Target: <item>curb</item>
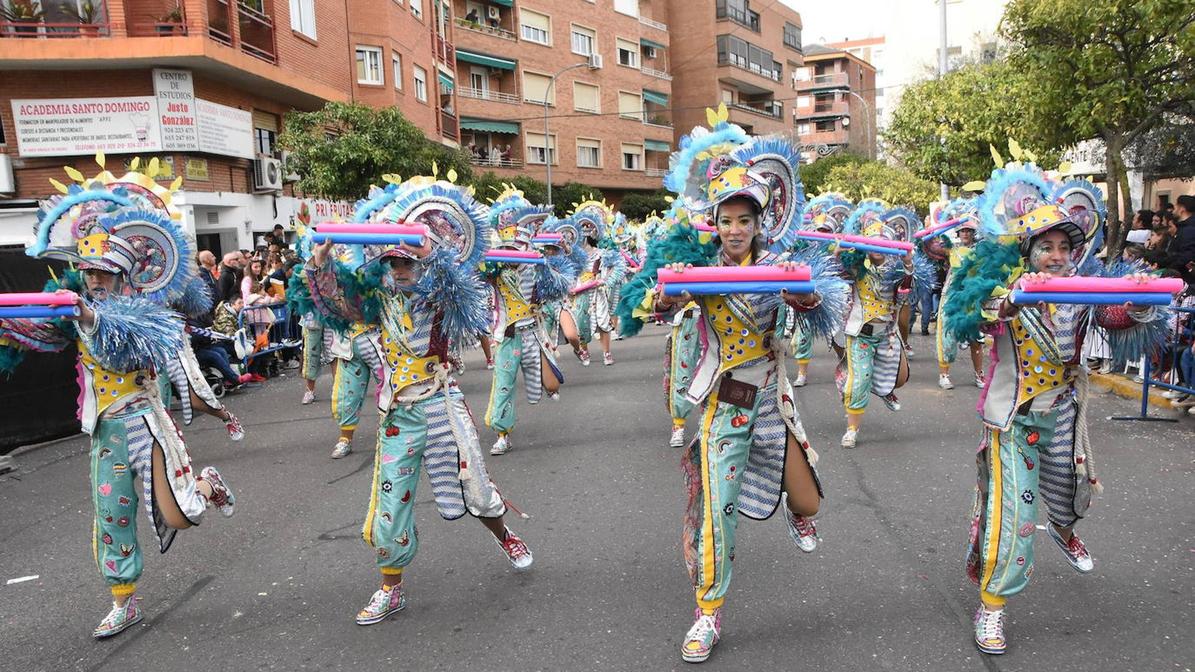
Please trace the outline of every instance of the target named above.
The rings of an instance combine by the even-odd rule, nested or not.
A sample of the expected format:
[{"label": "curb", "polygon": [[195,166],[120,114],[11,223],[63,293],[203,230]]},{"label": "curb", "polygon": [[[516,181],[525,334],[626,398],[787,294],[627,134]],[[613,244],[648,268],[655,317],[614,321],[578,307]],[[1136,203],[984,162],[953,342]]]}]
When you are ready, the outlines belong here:
[{"label": "curb", "polygon": [[[1092,372],[1090,376],[1091,383],[1120,397],[1133,400],[1140,403],[1143,384],[1136,382],[1127,376],[1116,374],[1101,374]],[[1149,405],[1155,408],[1182,411],[1187,409],[1174,407],[1170,400],[1162,396],[1163,389],[1150,387]]]}]

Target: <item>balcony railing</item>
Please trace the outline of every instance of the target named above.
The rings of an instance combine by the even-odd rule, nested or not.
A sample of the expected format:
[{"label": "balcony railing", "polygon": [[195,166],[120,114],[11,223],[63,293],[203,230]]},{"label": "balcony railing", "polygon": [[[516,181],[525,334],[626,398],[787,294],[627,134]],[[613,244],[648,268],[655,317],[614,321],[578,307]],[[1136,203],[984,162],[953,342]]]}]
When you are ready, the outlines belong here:
[{"label": "balcony railing", "polygon": [[457,117],[442,110],[440,116],[441,135],[452,140],[459,140],[459,122]]},{"label": "balcony railing", "polygon": [[798,90],[805,90],[819,88],[848,87],[849,83],[848,75],[844,72],[838,72],[820,75],[817,75],[807,80],[799,80],[796,82]]},{"label": "balcony railing", "polygon": [[781,72],[773,69],[765,69],[758,64],[750,63],[746,59],[739,55],[732,52],[719,53],[718,65],[728,65],[749,71],[777,82],[781,81]]},{"label": "balcony railing", "polygon": [[656,168],[650,167],[646,168],[644,172],[646,176],[651,177],[663,177],[667,175],[669,169],[663,168]]},{"label": "balcony railing", "polygon": [[265,12],[265,7],[261,0],[241,0],[237,8],[237,13],[240,30],[240,48],[245,53],[270,63],[276,63],[274,40],[274,26],[271,16]]},{"label": "balcony railing", "polygon": [[53,39],[92,37],[106,37],[111,35],[111,27],[105,15],[102,22],[86,24],[75,22],[46,22],[40,21],[32,22],[0,22],[0,38]]},{"label": "balcony railing", "polygon": [[756,33],[760,33],[760,22],[758,13],[748,10],[745,11],[739,8],[728,5],[721,6],[716,9],[716,19],[728,19],[751,30]]},{"label": "balcony railing", "polygon": [[666,32],[668,31],[668,26],[665,24],[643,16],[639,16],[639,22],[643,25],[648,26]]},{"label": "balcony railing", "polygon": [[431,33],[433,56],[443,63],[451,67],[455,67],[455,49],[451,43],[438,34]]},{"label": "balcony railing", "polygon": [[516,94],[507,93],[499,91],[480,89],[469,87],[458,87],[457,92],[459,97],[469,98],[507,103],[520,103],[522,99]]},{"label": "balcony railing", "polygon": [[666,72],[647,67],[648,66],[643,66],[639,69],[646,75],[668,81],[672,81],[672,75]]},{"label": "balcony railing", "polygon": [[495,36],[504,39],[512,41],[516,41],[517,37],[515,33],[499,27],[490,26],[482,23],[468,21],[462,17],[456,17],[454,20],[457,26],[467,30]]},{"label": "balcony railing", "polygon": [[488,167],[513,168],[521,168],[523,165],[523,161],[517,158],[497,157],[492,158],[479,156],[470,156],[470,163],[473,165]]},{"label": "balcony railing", "polygon": [[673,125],[671,121],[665,118],[659,117],[650,117],[644,119],[644,124],[650,126],[673,129]]},{"label": "balcony railing", "polygon": [[740,102],[731,103],[729,107],[742,110],[753,113],[778,119],[783,117],[783,108],[782,104],[774,102],[763,103],[754,105]]},{"label": "balcony railing", "polygon": [[797,108],[796,113],[796,118],[811,118],[841,116],[849,115],[849,104],[846,102],[833,102],[829,103],[816,103],[810,106],[805,106]]},{"label": "balcony railing", "polygon": [[799,134],[799,141],[804,144],[846,145],[849,141],[849,135],[847,131],[843,130],[836,130],[832,131],[814,131]]}]

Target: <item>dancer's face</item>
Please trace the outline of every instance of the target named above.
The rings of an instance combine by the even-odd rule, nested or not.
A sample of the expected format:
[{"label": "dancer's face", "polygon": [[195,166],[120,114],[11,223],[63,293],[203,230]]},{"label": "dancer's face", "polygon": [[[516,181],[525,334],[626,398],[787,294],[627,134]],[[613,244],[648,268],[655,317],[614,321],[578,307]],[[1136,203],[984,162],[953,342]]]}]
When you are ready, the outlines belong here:
[{"label": "dancer's face", "polygon": [[391,259],[390,264],[390,272],[391,278],[396,285],[401,286],[406,286],[413,285],[418,279],[418,271],[415,260],[403,257],[396,257]]},{"label": "dancer's face", "polygon": [[1071,246],[1067,235],[1061,231],[1053,230],[1045,233],[1036,238],[1030,248],[1029,260],[1031,268],[1036,272],[1042,272],[1057,275],[1063,273],[1070,265]]},{"label": "dancer's face", "polygon": [[958,232],[959,243],[964,246],[973,246],[975,239],[975,232],[970,229],[963,229]]},{"label": "dancer's face", "polygon": [[87,292],[90,297],[96,300],[105,300],[116,294],[115,290],[117,278],[115,274],[96,269],[86,269],[82,271]]},{"label": "dancer's face", "polygon": [[736,199],[727,202],[719,206],[716,225],[723,250],[732,260],[740,261],[748,257],[752,251],[753,243],[758,227],[758,217],[748,202]]}]

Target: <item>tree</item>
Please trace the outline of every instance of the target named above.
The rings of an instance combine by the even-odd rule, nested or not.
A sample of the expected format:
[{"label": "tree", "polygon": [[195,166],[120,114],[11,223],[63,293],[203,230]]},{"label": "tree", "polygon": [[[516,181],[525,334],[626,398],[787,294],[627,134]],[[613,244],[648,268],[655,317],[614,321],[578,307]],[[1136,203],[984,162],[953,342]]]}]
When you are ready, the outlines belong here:
[{"label": "tree", "polygon": [[365,196],[371,184],[379,184],[384,173],[406,177],[432,174],[433,162],[442,176],[454,169],[461,182],[470,179],[472,171],[466,154],[427,139],[418,127],[406,119],[396,107],[375,108],[355,103],[329,102],[322,109],[310,112],[293,112],[287,115],[279,145],[291,152],[287,170],[300,174],[299,187],[304,193],[325,198],[351,201]]},{"label": "tree", "polygon": [[[479,201],[486,203],[495,198],[506,189],[507,185],[513,186],[523,192],[524,197],[533,204],[541,204],[547,202],[547,191],[545,183],[524,175],[519,175],[509,179],[500,177],[490,170],[464,182],[475,188],[475,196]],[[575,182],[568,182],[553,187],[553,198],[554,214],[559,217],[564,217],[573,209],[573,203],[578,203],[591,197],[600,201],[603,196],[599,189]]]},{"label": "tree", "polygon": [[910,206],[923,216],[928,214],[929,204],[939,198],[937,184],[918,177],[906,169],[878,161],[867,161],[862,163],[847,163],[832,167],[825,181],[825,190],[840,192],[850,199],[856,202],[865,198],[879,198],[894,206]]},{"label": "tree", "polygon": [[1174,0],[1011,0],[1006,6],[1001,32],[1012,44],[1009,61],[1036,85],[1028,94],[1066,102],[1059,122],[1081,138],[1100,137],[1106,145],[1107,198],[1109,205],[1107,233],[1111,251],[1117,254],[1127,232],[1124,222],[1130,209],[1125,150],[1165,122],[1167,115],[1188,114],[1195,103],[1195,2]]},{"label": "tree", "polygon": [[662,191],[650,193],[628,193],[619,204],[619,209],[629,220],[643,222],[653,211],[661,215],[669,209],[670,204],[666,199],[669,193]]},{"label": "tree", "polygon": [[833,168],[840,165],[858,165],[866,162],[867,158],[849,151],[840,151],[807,164],[802,165],[799,172],[807,198],[811,198],[827,191],[825,187],[826,179]]},{"label": "tree", "polygon": [[986,63],[970,63],[938,79],[930,79],[912,85],[905,90],[892,114],[888,129],[882,135],[889,153],[919,177],[953,186],[959,186],[973,180],[987,178],[993,168],[989,146],[1004,147],[1010,138],[1038,156],[1041,163],[1050,167],[1056,166],[1063,148],[1074,144],[1078,139],[1068,126],[1060,126],[1056,121],[1064,112],[1065,101],[1051,97],[1034,95],[1036,88],[1026,75],[1006,60]]}]

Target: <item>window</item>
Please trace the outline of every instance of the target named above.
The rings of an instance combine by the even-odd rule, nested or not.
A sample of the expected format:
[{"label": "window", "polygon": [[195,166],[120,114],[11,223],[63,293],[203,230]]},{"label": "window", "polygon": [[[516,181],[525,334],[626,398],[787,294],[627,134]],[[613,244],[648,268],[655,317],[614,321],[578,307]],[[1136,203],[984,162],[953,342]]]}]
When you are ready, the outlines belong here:
[{"label": "window", "polygon": [[314,8],[314,4],[315,0],[290,0],[290,9],[291,27],[293,31],[300,33],[314,40],[316,39],[316,26]]},{"label": "window", "polygon": [[477,91],[484,92],[488,92],[489,88],[489,76],[485,68],[477,66],[471,66],[469,73],[469,87]]},{"label": "window", "polygon": [[729,19],[755,32],[760,32],[760,17],[758,13],[749,9],[749,2],[745,0],[716,0],[716,19]]},{"label": "window", "polygon": [[595,46],[596,34],[593,30],[579,26],[573,25],[571,35],[571,49],[573,53],[585,56],[589,56],[595,52]]},{"label": "window", "polygon": [[422,20],[423,16],[422,0],[409,0],[409,4],[411,13],[418,19]]},{"label": "window", "polygon": [[777,81],[781,80],[782,68],[781,64],[775,61],[771,52],[751,44],[733,35],[718,35],[717,40],[718,65],[730,64],[748,70]]},{"label": "window", "polygon": [[544,142],[545,135],[527,132],[526,135],[527,163],[540,164],[546,164],[549,158],[552,164],[556,164],[557,160],[556,153],[556,135],[550,136],[550,147]]},{"label": "window", "polygon": [[828,120],[817,121],[815,124],[815,128],[817,132],[832,132],[836,130],[837,121],[832,119]]},{"label": "window", "polygon": [[574,109],[580,111],[596,113],[600,113],[600,90],[598,86],[579,82],[574,82]]},{"label": "window", "polygon": [[638,17],[639,15],[639,0],[614,0],[613,5],[614,11],[631,16]]},{"label": "window", "polygon": [[726,89],[721,89],[721,101],[729,105],[734,102],[734,91]]},{"label": "window", "polygon": [[551,78],[545,75],[524,71],[523,74],[523,93],[525,101],[542,104],[546,101],[550,106],[555,104],[554,92],[555,87],[551,87],[553,91],[549,92],[551,82]]},{"label": "window", "polygon": [[799,135],[807,135],[810,131],[810,125],[807,123],[802,123],[797,126],[797,131]]},{"label": "window", "polygon": [[618,60],[620,65],[636,68],[640,68],[640,49],[638,43],[625,40],[620,38],[616,38],[616,44]]},{"label": "window", "polygon": [[400,54],[392,53],[392,75],[394,83],[394,88],[397,90],[402,90],[403,88],[402,63]]},{"label": "window", "polygon": [[356,70],[358,83],[362,84],[379,85],[384,84],[384,77],[382,69],[382,50],[377,47],[357,46],[356,51]]},{"label": "window", "polygon": [[427,74],[425,69],[417,65],[413,67],[413,77],[416,99],[422,102],[427,102]]},{"label": "window", "polygon": [[801,28],[789,22],[785,22],[783,32],[783,41],[784,45],[798,51],[802,51],[801,38]]},{"label": "window", "polygon": [[621,145],[622,161],[622,168],[625,170],[642,170],[643,160],[643,145],[624,143]]},{"label": "window", "polygon": [[274,156],[276,141],[276,131],[268,129],[255,127],[254,130],[255,150],[257,154],[267,156]]},{"label": "window", "polygon": [[600,140],[582,138],[578,138],[576,142],[577,144],[577,166],[587,168],[601,168],[601,144]]},{"label": "window", "polygon": [[522,39],[545,45],[551,45],[550,16],[526,9],[520,9],[520,32]]},{"label": "window", "polygon": [[643,108],[641,96],[639,94],[619,91],[619,113],[620,117],[634,119],[639,121],[643,121]]}]

